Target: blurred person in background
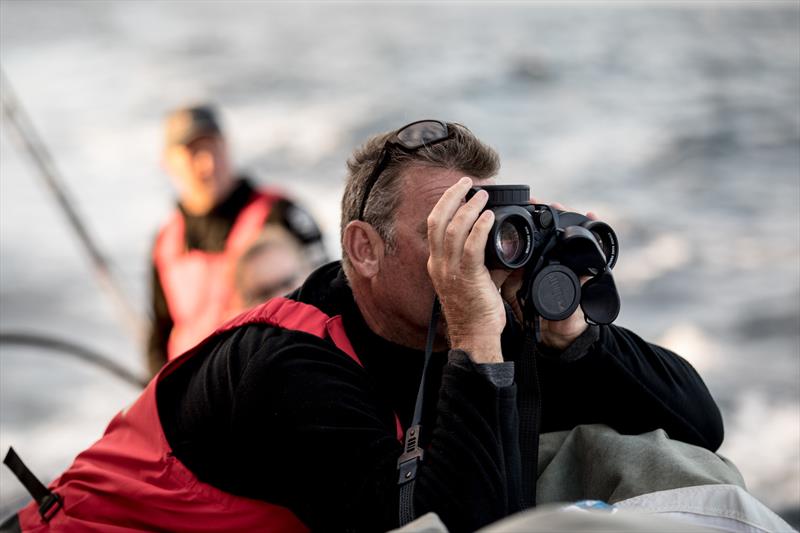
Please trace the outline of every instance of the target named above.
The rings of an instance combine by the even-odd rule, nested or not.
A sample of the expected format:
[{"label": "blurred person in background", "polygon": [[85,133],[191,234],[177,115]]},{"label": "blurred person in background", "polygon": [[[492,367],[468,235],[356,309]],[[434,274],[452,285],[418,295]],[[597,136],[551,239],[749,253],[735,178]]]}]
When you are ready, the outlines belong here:
[{"label": "blurred person in background", "polygon": [[258,238],[239,259],[236,271],[236,290],[241,312],[254,307],[273,297],[288,293],[297,288],[311,271],[311,266],[308,256],[304,252],[302,244],[296,237],[281,226],[273,225],[264,229]]},{"label": "blurred person in background", "polygon": [[152,254],[152,324],[148,344],[148,367],[154,375],[164,364],[201,340],[240,308],[236,300],[234,281],[237,260],[266,225],[282,226],[301,243],[310,263],[316,265],[326,260],[320,229],[310,214],[274,188],[257,189],[248,177],[235,174],[230,161],[227,143],[214,109],[206,104],[174,110],[166,118],[163,164],[179,195],[176,209],[159,231]]}]

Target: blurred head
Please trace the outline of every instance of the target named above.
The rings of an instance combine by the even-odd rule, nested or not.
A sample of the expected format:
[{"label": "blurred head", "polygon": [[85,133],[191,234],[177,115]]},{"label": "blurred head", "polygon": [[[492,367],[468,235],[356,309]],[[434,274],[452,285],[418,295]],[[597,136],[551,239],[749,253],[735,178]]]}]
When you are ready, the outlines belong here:
[{"label": "blurred head", "polygon": [[[433,289],[427,271],[428,248],[427,237],[427,216],[444,191],[464,176],[471,176],[476,183],[488,183],[499,169],[499,157],[493,149],[483,143],[466,128],[457,124],[447,123],[448,137],[444,140],[427,144],[416,150],[408,151],[386,144],[388,140],[396,139],[394,131],[374,136],[354,152],[348,163],[349,172],[342,202],[341,234],[343,265],[357,302],[369,326],[378,334],[397,343],[413,347],[423,346],[433,298]],[[385,165],[365,201],[369,181],[382,159]],[[363,215],[358,217],[363,204]]]},{"label": "blurred head", "polygon": [[214,111],[210,106],[196,106],[176,110],[168,115],[165,125],[165,144],[163,160],[165,168],[172,178],[182,205],[189,213],[196,215],[204,215],[220,202],[225,199],[232,189],[235,181],[230,167],[227,146]]},{"label": "blurred head", "polygon": [[274,225],[266,226],[261,235],[239,259],[236,272],[236,288],[243,310],[251,308],[273,297],[283,295],[297,288],[310,272],[311,268],[298,240],[282,227]]}]

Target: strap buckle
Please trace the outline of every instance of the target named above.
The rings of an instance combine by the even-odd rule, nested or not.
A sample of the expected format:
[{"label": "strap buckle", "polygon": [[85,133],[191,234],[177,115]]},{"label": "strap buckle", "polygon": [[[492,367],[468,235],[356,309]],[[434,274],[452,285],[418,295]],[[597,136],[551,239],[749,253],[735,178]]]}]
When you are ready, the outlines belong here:
[{"label": "strap buckle", "polygon": [[418,446],[418,440],[420,429],[420,425],[416,425],[410,427],[406,432],[404,443],[404,452],[398,459],[397,465],[398,469],[398,484],[402,485],[415,479],[418,467],[424,456],[424,450]]},{"label": "strap buckle", "polygon": [[39,508],[39,512],[44,522],[49,522],[63,506],[63,498],[55,492],[51,492],[41,501]]}]

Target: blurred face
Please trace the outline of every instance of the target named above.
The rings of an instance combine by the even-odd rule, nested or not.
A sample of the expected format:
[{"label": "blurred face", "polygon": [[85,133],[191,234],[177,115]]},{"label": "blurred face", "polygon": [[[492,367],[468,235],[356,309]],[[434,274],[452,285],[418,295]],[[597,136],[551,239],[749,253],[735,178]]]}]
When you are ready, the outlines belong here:
[{"label": "blurred face", "polygon": [[284,295],[298,287],[308,272],[302,259],[297,251],[289,246],[275,244],[266,248],[243,263],[240,268],[238,280],[238,288],[244,307],[249,308],[256,306],[273,297]]},{"label": "blurred face", "polygon": [[225,198],[232,188],[234,181],[229,164],[226,144],[222,136],[201,137],[186,145],[174,145],[167,148],[165,155],[165,164],[168,172],[173,178],[182,205],[192,214],[201,215],[208,213],[214,206]]},{"label": "blurred face", "polygon": [[[429,322],[434,292],[427,269],[429,253],[427,234],[427,217],[443,193],[465,175],[464,172],[432,167],[416,166],[408,170],[404,176],[403,194],[395,219],[395,233],[396,247],[393,253],[385,256],[379,272],[378,295],[379,301],[392,302],[393,312],[415,339],[407,339],[407,344],[423,346]],[[474,180],[476,185],[494,183],[494,179]]]}]

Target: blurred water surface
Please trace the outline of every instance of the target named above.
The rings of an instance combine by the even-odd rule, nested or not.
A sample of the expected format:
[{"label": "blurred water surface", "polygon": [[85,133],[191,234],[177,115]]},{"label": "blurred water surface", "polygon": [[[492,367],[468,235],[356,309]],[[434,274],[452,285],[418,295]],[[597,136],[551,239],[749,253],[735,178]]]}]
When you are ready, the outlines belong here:
[{"label": "blurred water surface", "polygon": [[[681,353],[699,369],[724,412],[727,437],[721,451],[740,467],[753,494],[797,523],[800,500],[800,14],[798,3],[600,4],[448,3],[435,4],[200,2],[20,2],[0,1],[0,57],[3,69],[52,152],[73,198],[136,306],[145,311],[149,250],[158,225],[171,209],[171,188],[160,167],[161,117],[171,106],[209,99],[222,106],[237,163],[263,183],[278,184],[309,207],[324,226],[329,252],[338,257],[338,215],[345,161],[351,149],[369,135],[427,116],[463,122],[501,153],[503,182],[529,184],[538,198],[597,212],[618,230],[622,252],[616,272],[624,303],[618,323]],[[0,137],[0,330],[46,332],[101,350],[134,371],[145,370],[140,350],[126,335],[51,197],[5,127]],[[13,444],[42,478],[66,468],[74,455],[98,438],[111,416],[135,397],[137,390],[94,368],[38,350],[1,345],[0,350],[0,450]],[[23,490],[4,468],[0,474],[0,509],[4,514],[19,503]]]}]

